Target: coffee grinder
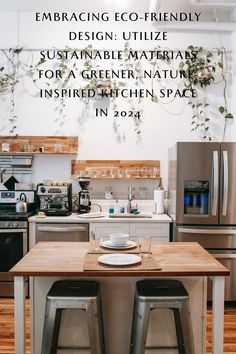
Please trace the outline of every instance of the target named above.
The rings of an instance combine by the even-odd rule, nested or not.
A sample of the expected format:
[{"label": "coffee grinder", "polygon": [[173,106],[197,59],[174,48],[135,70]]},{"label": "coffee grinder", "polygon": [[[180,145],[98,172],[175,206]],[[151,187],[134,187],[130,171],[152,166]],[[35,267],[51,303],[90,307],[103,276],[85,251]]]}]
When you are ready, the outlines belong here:
[{"label": "coffee grinder", "polygon": [[81,188],[81,190],[79,193],[78,212],[78,213],[82,214],[83,213],[88,213],[90,210],[91,203],[89,194],[88,187],[90,183],[90,178],[86,177],[79,177],[79,184]]}]

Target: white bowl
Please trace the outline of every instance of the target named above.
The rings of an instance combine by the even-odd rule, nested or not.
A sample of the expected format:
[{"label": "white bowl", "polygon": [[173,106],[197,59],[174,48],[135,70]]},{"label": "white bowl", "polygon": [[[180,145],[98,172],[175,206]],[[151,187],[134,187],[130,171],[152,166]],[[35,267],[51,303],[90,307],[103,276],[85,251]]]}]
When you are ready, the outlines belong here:
[{"label": "white bowl", "polygon": [[113,245],[118,245],[123,246],[121,245],[126,245],[128,240],[129,240],[129,234],[119,233],[114,233],[110,234],[110,240]]}]

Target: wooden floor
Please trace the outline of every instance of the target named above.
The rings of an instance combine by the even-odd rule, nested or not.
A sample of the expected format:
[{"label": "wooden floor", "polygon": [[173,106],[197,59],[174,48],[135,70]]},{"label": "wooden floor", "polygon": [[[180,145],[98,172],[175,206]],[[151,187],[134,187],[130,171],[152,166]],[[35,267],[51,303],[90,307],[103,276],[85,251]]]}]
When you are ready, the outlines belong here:
[{"label": "wooden floor", "polygon": [[[0,299],[0,354],[15,354],[14,349],[14,318],[13,301],[6,299]],[[225,324],[224,347],[224,353],[231,354],[236,354],[236,307],[227,307],[225,310]],[[211,353],[211,311],[209,308],[207,316],[207,332],[206,353]],[[29,304],[27,301],[27,352],[26,354],[30,353],[29,326]]]}]

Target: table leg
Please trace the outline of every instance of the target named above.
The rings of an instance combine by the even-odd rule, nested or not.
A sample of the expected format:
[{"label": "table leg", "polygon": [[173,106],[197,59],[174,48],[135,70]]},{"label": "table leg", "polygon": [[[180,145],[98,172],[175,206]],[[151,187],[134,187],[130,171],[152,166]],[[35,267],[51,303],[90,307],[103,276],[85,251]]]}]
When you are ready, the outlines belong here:
[{"label": "table leg", "polygon": [[211,278],[213,282],[212,289],[213,287],[212,306],[212,347],[213,345],[212,352],[214,354],[223,354],[224,336],[224,295],[225,281],[225,277],[223,276],[212,276]]},{"label": "table leg", "polygon": [[14,312],[15,334],[15,353],[18,354],[25,354],[26,352],[26,343],[25,330],[26,326],[25,315],[25,284],[24,277],[22,276],[17,276],[15,277],[14,278]]}]

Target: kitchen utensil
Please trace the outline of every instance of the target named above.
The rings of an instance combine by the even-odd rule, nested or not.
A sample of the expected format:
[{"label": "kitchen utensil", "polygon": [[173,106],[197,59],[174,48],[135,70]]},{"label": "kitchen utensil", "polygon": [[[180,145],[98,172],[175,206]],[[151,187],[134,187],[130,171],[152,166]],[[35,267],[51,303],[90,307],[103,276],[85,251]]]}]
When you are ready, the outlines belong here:
[{"label": "kitchen utensil", "polygon": [[6,169],[5,168],[1,168],[0,171],[0,183],[3,183],[3,175],[6,171]]},{"label": "kitchen utensil", "polygon": [[108,265],[118,266],[122,266],[135,264],[141,262],[141,257],[136,255],[130,254],[117,254],[113,253],[115,254],[108,254],[98,257],[98,261],[101,263]]},{"label": "kitchen utensil", "polygon": [[26,196],[25,193],[21,193],[20,196],[20,197],[16,204],[15,208],[16,212],[27,212],[28,210],[28,204],[26,200]]},{"label": "kitchen utensil", "polygon": [[5,187],[9,190],[10,190],[14,191],[15,189],[15,183],[18,183],[18,180],[13,176],[11,176],[4,184]]}]

